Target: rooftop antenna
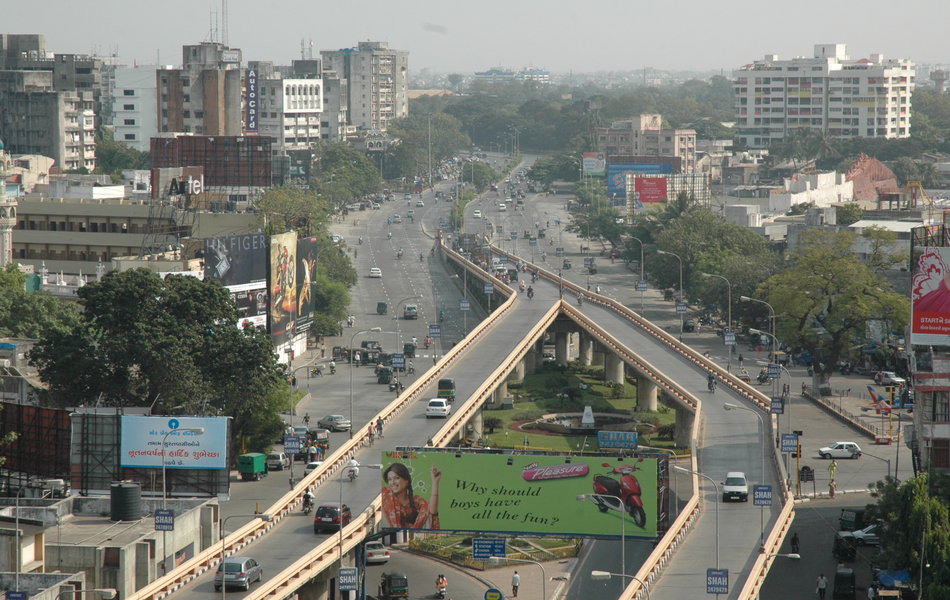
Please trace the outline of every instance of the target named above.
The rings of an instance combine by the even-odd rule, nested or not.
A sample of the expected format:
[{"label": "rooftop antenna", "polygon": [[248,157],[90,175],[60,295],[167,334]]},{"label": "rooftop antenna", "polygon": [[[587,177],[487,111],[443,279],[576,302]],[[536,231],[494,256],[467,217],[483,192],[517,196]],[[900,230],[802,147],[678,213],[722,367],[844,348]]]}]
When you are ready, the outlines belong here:
[{"label": "rooftop antenna", "polygon": [[221,23],[221,34],[222,42],[226,47],[229,43],[228,36],[228,11],[227,0],[222,0]]}]

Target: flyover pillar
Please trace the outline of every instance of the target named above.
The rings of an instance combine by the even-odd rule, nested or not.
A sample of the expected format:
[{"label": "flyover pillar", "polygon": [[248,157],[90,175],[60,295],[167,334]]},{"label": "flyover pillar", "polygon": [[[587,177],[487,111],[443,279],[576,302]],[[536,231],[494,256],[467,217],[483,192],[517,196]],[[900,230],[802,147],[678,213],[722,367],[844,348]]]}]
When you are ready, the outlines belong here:
[{"label": "flyover pillar", "polygon": [[523,381],[525,376],[526,370],[526,361],[523,357],[521,360],[517,361],[512,371],[509,375],[508,380],[513,381]]},{"label": "flyover pillar", "polygon": [[555,333],[555,357],[557,365],[565,365],[569,362],[568,349],[568,333],[564,331],[559,331]]},{"label": "flyover pillar", "polygon": [[641,411],[648,411],[655,412],[657,409],[657,384],[651,379],[642,374],[638,374],[637,379],[637,409]]},{"label": "flyover pillar", "polygon": [[677,406],[675,409],[676,415],[674,434],[674,442],[677,447],[689,447],[691,441],[690,437],[695,417],[695,413],[685,408]]},{"label": "flyover pillar", "polygon": [[508,390],[507,381],[503,381],[495,389],[493,393],[493,402],[499,404],[503,403],[504,398],[508,396]]},{"label": "flyover pillar", "polygon": [[535,373],[537,369],[540,353],[533,347],[528,350],[523,361],[524,367],[524,375],[530,375]]},{"label": "flyover pillar", "polygon": [[483,436],[483,415],[482,411],[477,411],[468,422],[465,429],[465,437],[475,440]]},{"label": "flyover pillar", "polygon": [[611,352],[605,352],[605,380],[610,383],[624,383],[624,363],[619,356]]},{"label": "flyover pillar", "polygon": [[580,360],[584,366],[591,366],[593,358],[594,348],[594,342],[593,338],[581,332],[580,337]]}]

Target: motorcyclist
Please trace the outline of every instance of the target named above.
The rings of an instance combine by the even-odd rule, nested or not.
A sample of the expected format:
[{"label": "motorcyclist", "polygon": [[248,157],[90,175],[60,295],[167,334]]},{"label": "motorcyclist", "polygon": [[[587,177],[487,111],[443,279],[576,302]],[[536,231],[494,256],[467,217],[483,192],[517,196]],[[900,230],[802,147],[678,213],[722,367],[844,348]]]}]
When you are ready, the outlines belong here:
[{"label": "motorcyclist", "polygon": [[448,585],[447,579],[443,574],[439,574],[436,579],[436,584],[437,592],[441,594]]},{"label": "motorcyclist", "polygon": [[390,231],[386,233],[388,234],[387,235],[388,239],[391,239],[392,237],[392,232]]},{"label": "motorcyclist", "polygon": [[534,292],[533,287],[529,286],[527,289],[527,297],[530,299],[532,299],[534,295]]},{"label": "motorcyclist", "polygon": [[329,363],[330,372],[331,374],[335,374],[336,369],[336,365],[335,361],[331,360]]},{"label": "motorcyclist", "polygon": [[352,481],[358,477],[359,473],[359,462],[355,459],[351,459],[348,464],[346,472],[347,477]]},{"label": "motorcyclist", "polygon": [[424,253],[420,252],[419,257],[420,262],[423,262],[424,260]]},{"label": "motorcyclist", "polygon": [[583,305],[584,299],[584,295],[581,293],[580,292],[577,296],[577,301],[579,306]]},{"label": "motorcyclist", "polygon": [[444,319],[444,311],[442,310],[440,310],[438,316],[439,322],[442,322]]},{"label": "motorcyclist", "polygon": [[712,372],[707,375],[707,383],[709,391],[714,391],[716,386],[717,381],[715,376]]},{"label": "motorcyclist", "polygon": [[526,285],[524,281],[522,279],[519,283],[519,288],[521,292],[524,292],[526,288]]},{"label": "motorcyclist", "polygon": [[358,239],[358,243],[361,244],[363,243],[363,238],[361,235]]},{"label": "motorcyclist", "polygon": [[303,497],[303,508],[305,511],[313,508],[314,494],[308,490]]},{"label": "motorcyclist", "polygon": [[409,359],[407,366],[407,370],[408,374],[414,374],[415,372],[413,362]]}]

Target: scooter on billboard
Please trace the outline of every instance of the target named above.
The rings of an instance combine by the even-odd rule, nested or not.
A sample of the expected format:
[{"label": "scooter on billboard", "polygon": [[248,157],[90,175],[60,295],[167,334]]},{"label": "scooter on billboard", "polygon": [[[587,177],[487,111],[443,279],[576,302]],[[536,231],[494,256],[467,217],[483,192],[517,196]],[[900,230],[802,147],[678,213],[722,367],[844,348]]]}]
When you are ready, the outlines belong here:
[{"label": "scooter on billboard", "polygon": [[[614,466],[606,462],[601,465],[608,468],[607,474],[595,475],[593,483],[593,488],[596,495],[589,496],[602,513],[611,510],[628,513],[638,527],[644,527],[646,523],[646,516],[639,482],[633,474],[638,466],[625,464]],[[618,504],[617,497],[622,501]]]}]

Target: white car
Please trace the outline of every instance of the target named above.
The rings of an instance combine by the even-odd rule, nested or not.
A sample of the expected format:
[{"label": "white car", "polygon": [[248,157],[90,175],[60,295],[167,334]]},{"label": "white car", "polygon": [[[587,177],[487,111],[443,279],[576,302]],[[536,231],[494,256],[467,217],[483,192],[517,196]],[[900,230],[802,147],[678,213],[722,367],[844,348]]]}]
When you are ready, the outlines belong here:
[{"label": "white car", "polygon": [[476,209],[473,213],[473,218],[480,219],[482,218],[482,214],[481,210]]},{"label": "white car", "polygon": [[875,374],[875,380],[878,385],[893,386],[902,386],[906,385],[906,380],[898,375],[894,372],[886,371],[882,371]]},{"label": "white car", "polygon": [[504,203],[499,203],[498,206],[498,210],[501,212],[505,212],[507,209],[507,205]]},{"label": "white car", "polygon": [[852,442],[839,441],[827,446],[819,449],[819,456],[824,459],[839,458],[859,458],[862,454],[861,448],[856,443]]},{"label": "white car", "polygon": [[439,417],[444,418],[448,418],[451,412],[451,406],[446,398],[435,398],[429,400],[426,408],[425,415],[427,419]]},{"label": "white car", "polygon": [[421,199],[420,199],[416,201],[416,207],[424,207],[425,205],[423,200]]},{"label": "white car", "polygon": [[365,564],[383,564],[388,562],[390,557],[390,552],[383,543],[376,541],[372,541],[365,544]]},{"label": "white car", "polygon": [[321,466],[323,461],[313,461],[307,463],[304,470],[304,476],[308,475],[315,470]]},{"label": "white car", "polygon": [[722,484],[722,498],[723,502],[734,500],[745,502],[748,500],[748,485],[746,477],[743,472],[728,472],[725,480]]},{"label": "white car", "polygon": [[381,269],[377,267],[374,267],[370,269],[369,273],[369,277],[372,278],[382,278],[382,273]]}]

